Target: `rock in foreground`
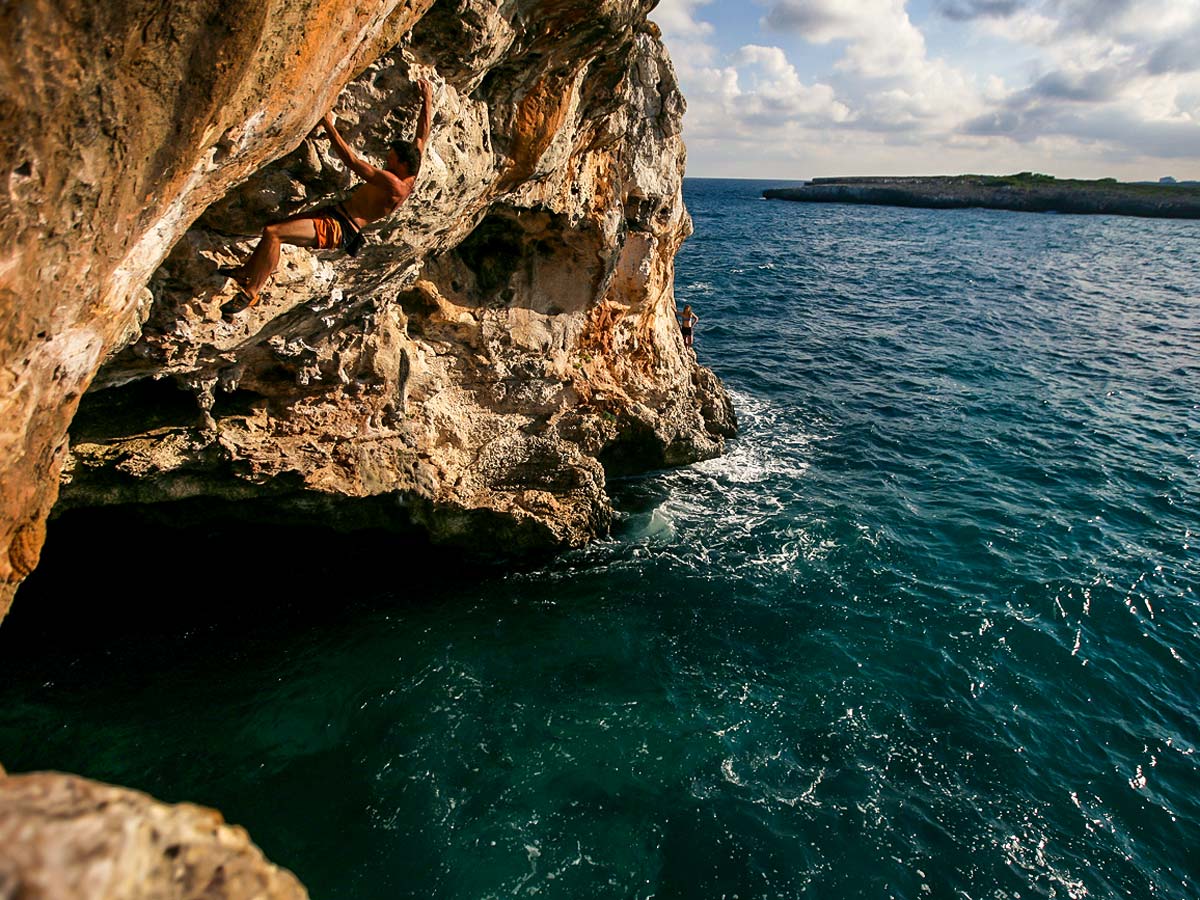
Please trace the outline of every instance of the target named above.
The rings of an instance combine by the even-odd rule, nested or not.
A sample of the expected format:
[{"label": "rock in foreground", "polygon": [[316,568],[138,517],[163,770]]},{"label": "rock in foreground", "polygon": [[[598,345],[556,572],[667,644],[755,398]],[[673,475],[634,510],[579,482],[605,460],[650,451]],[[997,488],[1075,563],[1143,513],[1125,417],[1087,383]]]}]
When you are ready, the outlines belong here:
[{"label": "rock in foreground", "polygon": [[268,862],[243,829],[226,824],[218,812],[189,804],[165,805],[142,793],[58,773],[37,773],[4,777],[0,769],[0,897],[65,900],[302,900],[309,895],[293,874]]}]

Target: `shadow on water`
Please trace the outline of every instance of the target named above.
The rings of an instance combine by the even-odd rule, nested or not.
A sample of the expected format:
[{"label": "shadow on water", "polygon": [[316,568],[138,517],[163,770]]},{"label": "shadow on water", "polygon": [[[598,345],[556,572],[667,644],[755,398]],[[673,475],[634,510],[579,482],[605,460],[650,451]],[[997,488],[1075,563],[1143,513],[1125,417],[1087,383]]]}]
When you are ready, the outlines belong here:
[{"label": "shadow on water", "polygon": [[436,604],[497,573],[497,566],[465,559],[462,551],[436,547],[418,536],[395,534],[376,529],[347,534],[324,528],[252,524],[218,519],[204,525],[170,525],[130,507],[73,511],[51,522],[40,566],[19,589],[11,613],[0,630],[0,658],[11,661],[26,652],[46,653],[45,647],[77,650],[135,636],[170,642],[220,630],[224,641],[231,634],[271,631],[284,639],[288,630],[332,626],[355,617],[406,606]]},{"label": "shadow on water", "polygon": [[[405,850],[388,855],[385,866],[361,863],[347,872],[344,852],[329,849],[330,827],[336,828],[338,847],[364,848],[389,830],[379,824],[376,748],[404,746],[403,712],[388,701],[406,679],[417,684],[443,646],[437,639],[421,646],[439,623],[479,617],[474,604],[502,574],[522,571],[534,561],[483,563],[418,539],[376,531],[341,534],[328,529],[248,525],[227,520],[173,528],[126,508],[71,512],[52,522],[40,568],[24,583],[0,632],[0,760],[10,772],[63,770],[149,792],[165,802],[194,802],[220,809],[232,821],[245,826],[271,859],[296,870],[317,896],[396,895],[402,884],[427,879],[434,848],[423,842],[421,827],[406,829]],[[426,797],[421,793],[408,818],[418,824]],[[422,696],[418,708],[437,702]]]}]

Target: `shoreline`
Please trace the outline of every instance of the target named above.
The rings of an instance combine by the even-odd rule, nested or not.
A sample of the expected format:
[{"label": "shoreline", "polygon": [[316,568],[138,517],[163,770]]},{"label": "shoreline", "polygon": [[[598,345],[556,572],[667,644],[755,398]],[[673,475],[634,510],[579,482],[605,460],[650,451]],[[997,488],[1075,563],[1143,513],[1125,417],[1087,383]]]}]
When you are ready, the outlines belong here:
[{"label": "shoreline", "polygon": [[1089,181],[1058,179],[1048,176],[1024,173],[1011,176],[985,176],[975,175],[889,178],[883,177],[817,178],[800,187],[764,189],[763,198],[814,203],[840,203],[938,209],[984,208],[1023,212],[1048,212],[1095,215],[1118,215],[1151,218],[1200,219],[1200,186],[1121,183],[1111,180]]}]

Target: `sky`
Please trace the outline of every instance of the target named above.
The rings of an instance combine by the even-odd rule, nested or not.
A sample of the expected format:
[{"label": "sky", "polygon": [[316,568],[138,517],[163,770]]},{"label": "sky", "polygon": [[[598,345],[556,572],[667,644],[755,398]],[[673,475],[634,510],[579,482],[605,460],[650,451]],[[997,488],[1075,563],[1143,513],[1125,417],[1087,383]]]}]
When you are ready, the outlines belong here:
[{"label": "sky", "polygon": [[683,132],[688,148],[688,175],[706,177],[807,178],[821,176],[1040,172],[1062,177],[1156,180],[1163,176],[1200,180],[1200,0],[662,0],[650,18],[660,25],[688,103]]}]

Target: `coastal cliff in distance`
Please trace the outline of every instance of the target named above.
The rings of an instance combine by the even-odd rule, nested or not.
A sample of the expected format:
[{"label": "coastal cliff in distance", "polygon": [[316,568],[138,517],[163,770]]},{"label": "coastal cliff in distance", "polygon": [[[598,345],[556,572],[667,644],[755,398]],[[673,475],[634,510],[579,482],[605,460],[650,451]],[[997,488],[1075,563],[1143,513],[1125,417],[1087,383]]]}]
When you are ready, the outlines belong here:
[{"label": "coastal cliff in distance", "polygon": [[[58,509],[112,505],[160,510],[173,521],[215,518],[390,529],[485,551],[573,547],[607,531],[611,515],[604,475],[712,458],[737,426],[722,384],[683,345],[674,316],[673,258],[692,225],[682,202],[684,102],[646,0],[390,0],[250,6],[215,0],[164,11],[123,2],[74,5],[77,16],[25,3],[0,12],[8,72],[4,90],[0,370],[0,617],[38,559],[48,516],[62,488]],[[370,159],[383,159],[389,139],[413,131],[420,77],[436,86],[434,132],[413,197],[396,215],[367,229],[370,243],[358,257],[288,248],[259,305],[225,322],[218,311],[234,289],[216,270],[244,259],[265,222],[344,197],[354,182],[313,127],[331,106],[348,141]]]},{"label": "coastal cliff in distance", "polygon": [[943,209],[982,208],[1029,212],[1047,212],[1200,219],[1200,186],[1123,183],[1110,179],[1092,181],[1056,179],[1050,176],[1022,173],[1010,176],[883,177],[817,178],[800,187],[768,189],[763,192],[765,198],[817,203],[838,203]]}]

